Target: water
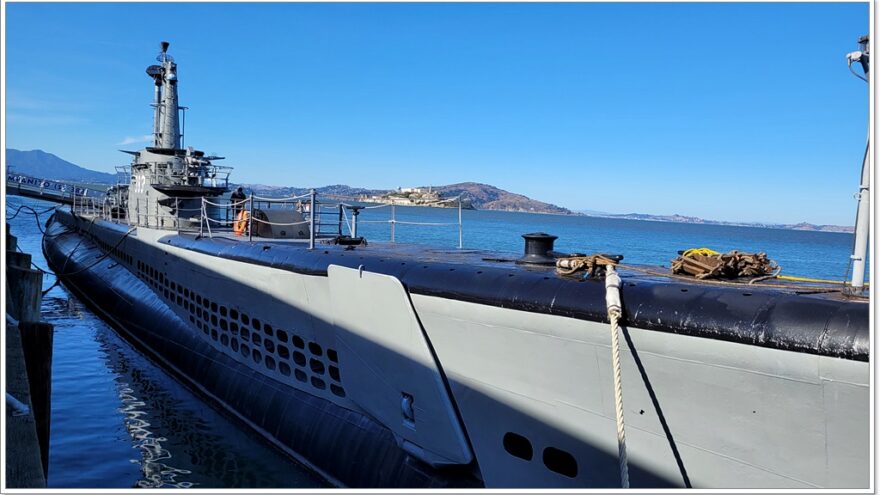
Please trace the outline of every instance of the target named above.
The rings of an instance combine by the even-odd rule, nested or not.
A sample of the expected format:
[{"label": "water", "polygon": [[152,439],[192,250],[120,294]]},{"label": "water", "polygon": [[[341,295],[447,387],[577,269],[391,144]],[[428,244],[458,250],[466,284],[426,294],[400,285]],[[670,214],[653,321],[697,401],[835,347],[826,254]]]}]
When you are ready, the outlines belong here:
[{"label": "water", "polygon": [[[624,254],[626,263],[661,265],[668,266],[679,250],[697,247],[708,247],[721,252],[736,250],[747,252],[765,252],[783,268],[782,273],[788,275],[840,280],[845,279],[854,236],[848,233],[801,231],[747,227],[626,220],[580,216],[548,215],[497,211],[463,210],[463,247],[487,249],[520,254],[523,248],[521,234],[542,231],[558,236],[555,246],[556,250],[566,252]],[[455,223],[445,226],[395,225],[395,241],[447,247],[458,247],[458,209],[415,207],[396,207],[394,215],[397,221],[444,223]],[[391,214],[389,207],[362,210],[359,219],[359,234],[373,240],[390,241],[390,226],[386,223],[370,223],[380,221],[387,222]]]},{"label": "water", "polygon": [[[241,426],[215,411],[136,351],[62,287],[56,285],[43,298],[44,317],[56,326],[53,367],[49,486],[71,488],[190,487],[322,487],[321,480]],[[596,218],[464,210],[464,247],[506,251],[515,256],[522,251],[521,233],[543,231],[560,236],[556,246],[561,251],[624,253],[626,262],[667,265],[679,249],[704,246],[719,250],[765,251],[782,266],[785,274],[840,279],[845,275],[853,237],[849,234],[619,220]],[[410,242],[450,248],[458,245],[458,225],[418,226],[397,224],[395,234],[397,242]],[[33,216],[24,212],[9,222],[23,250],[32,254],[37,265],[47,268],[40,249],[41,235]],[[457,223],[457,210],[398,206],[395,211],[397,221]],[[390,225],[370,222],[388,220],[390,208],[363,210],[359,231],[370,240],[389,240]],[[44,210],[50,203],[10,196],[6,212],[12,213],[20,203]],[[44,289],[52,285],[55,277],[44,276]]]},{"label": "water", "polygon": [[[43,317],[55,326],[53,355],[52,408],[48,486],[56,488],[150,488],[275,487],[312,488],[326,486],[319,478],[272,447],[262,439],[214,410],[134,349],[61,286],[54,286],[43,298]],[[41,252],[41,234],[32,214],[23,212],[9,222],[22,250],[32,254],[34,263],[43,269],[48,268]],[[10,196],[6,212],[13,213],[17,205],[25,204],[39,210],[52,205],[45,202]],[[47,274],[44,278],[44,290],[53,284],[55,277]]]}]

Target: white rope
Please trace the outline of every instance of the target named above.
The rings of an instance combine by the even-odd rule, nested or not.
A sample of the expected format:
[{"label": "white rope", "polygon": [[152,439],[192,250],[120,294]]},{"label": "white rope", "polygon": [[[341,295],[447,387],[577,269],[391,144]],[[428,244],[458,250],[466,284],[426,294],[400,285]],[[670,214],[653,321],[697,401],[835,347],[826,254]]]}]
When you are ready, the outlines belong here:
[{"label": "white rope", "polygon": [[345,207],[351,208],[356,206],[357,208],[365,210],[372,209],[383,208],[392,206],[394,205],[388,204],[382,204],[370,206],[358,206],[346,203],[337,203]]},{"label": "white rope", "polygon": [[606,270],[605,282],[606,288],[606,302],[608,315],[611,327],[612,364],[613,370],[615,406],[621,488],[629,488],[628,465],[627,459],[622,389],[619,331],[619,320],[622,315],[622,311],[619,288],[622,281],[613,266],[607,265]]},{"label": "white rope", "polygon": [[250,200],[244,199],[240,201],[236,202],[229,201],[228,203],[215,203],[211,201],[204,198],[203,197],[203,202],[207,204],[209,204],[213,206],[219,206],[223,207],[236,206],[241,205],[246,203]]},{"label": "white rope", "polygon": [[306,194],[295,196],[283,198],[271,198],[267,197],[253,196],[254,201],[255,200],[271,202],[282,202],[289,201],[306,198],[310,197],[310,193],[306,193]]},{"label": "white rope", "polygon": [[389,220],[388,223],[393,223],[407,225],[413,225],[436,226],[449,226],[458,225],[458,223],[447,223],[425,222],[413,222],[394,220]]},{"label": "white rope", "polygon": [[258,218],[251,218],[256,222],[270,225],[283,226],[287,226],[300,225],[310,223],[310,221],[308,220],[298,222],[288,223],[278,223],[262,220]]}]

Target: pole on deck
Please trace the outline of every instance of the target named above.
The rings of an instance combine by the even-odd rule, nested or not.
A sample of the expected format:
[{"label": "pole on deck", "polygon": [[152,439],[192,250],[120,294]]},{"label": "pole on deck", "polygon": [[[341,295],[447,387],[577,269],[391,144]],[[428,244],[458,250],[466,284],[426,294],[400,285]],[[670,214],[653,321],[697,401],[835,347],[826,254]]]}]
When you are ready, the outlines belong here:
[{"label": "pole on deck", "polygon": [[254,195],[252,191],[249,200],[249,205],[248,224],[247,222],[248,228],[248,233],[249,241],[252,241],[253,233],[253,228],[254,216],[253,218]]},{"label": "pole on deck", "polygon": [[396,213],[396,208],[394,204],[392,202],[391,207],[391,242],[394,243],[396,242],[395,237]]},{"label": "pole on deck", "polygon": [[851,285],[853,293],[861,293],[864,289],[868,242],[869,242],[870,198],[870,144],[870,140],[866,146],[862,169],[861,180],[858,195],[858,204],[855,229],[854,249],[851,259],[853,263]]},{"label": "pole on deck", "polygon": [[457,248],[462,249],[463,245],[462,224],[462,205],[461,196],[459,196],[458,201],[458,216],[459,238],[459,244]]},{"label": "pole on deck", "polygon": [[316,205],[315,203],[316,193],[315,189],[310,189],[310,216],[309,223],[310,227],[309,242],[309,249],[313,250],[315,246],[315,239],[316,235],[315,230],[315,213]]}]

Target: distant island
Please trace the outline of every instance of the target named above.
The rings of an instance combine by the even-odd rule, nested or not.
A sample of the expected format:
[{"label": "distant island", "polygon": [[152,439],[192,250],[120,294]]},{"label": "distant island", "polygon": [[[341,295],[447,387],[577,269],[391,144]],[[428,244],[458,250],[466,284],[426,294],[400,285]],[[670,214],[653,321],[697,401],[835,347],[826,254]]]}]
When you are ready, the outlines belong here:
[{"label": "distant island", "polygon": [[698,224],[753,227],[762,228],[768,228],[809,231],[835,232],[850,233],[854,232],[853,226],[824,225],[819,225],[803,222],[796,224],[761,223],[757,222],[736,222],[709,220],[696,217],[675,214],[671,215],[655,215],[635,213],[623,214],[616,214],[592,211],[583,211],[578,213],[580,213],[588,216],[617,219]]},{"label": "distant island", "polygon": [[420,206],[446,208],[456,208],[460,206],[465,209],[475,209],[471,200],[462,196],[446,196],[433,189],[432,185],[427,187],[409,188],[398,188],[397,190],[381,194],[367,195],[361,195],[358,200],[364,202],[403,206]]},{"label": "distant island", "polygon": [[[424,186],[413,188],[402,188],[395,190],[382,190],[358,188],[342,185],[333,185],[316,188],[316,192],[321,196],[348,201],[356,201],[415,206],[442,206],[457,207],[458,196],[472,209],[574,215],[579,214],[559,206],[532,199],[522,195],[509,192],[490,185],[472,182],[438,186]],[[260,184],[237,184],[260,195],[280,197],[300,195],[308,192],[309,188],[269,186]]]},{"label": "distant island", "polygon": [[[656,215],[636,213],[618,214],[587,210],[575,212],[563,207],[533,199],[486,184],[471,182],[464,182],[448,185],[392,189],[367,189],[338,184],[315,188],[320,196],[346,201],[357,201],[416,205],[421,206],[447,206],[456,207],[459,195],[470,208],[487,210],[570,215],[580,215],[627,220],[631,220],[770,228],[794,230],[853,233],[853,226],[817,225],[805,222],[790,224],[735,222],[718,221],[680,215]],[[64,181],[95,184],[116,184],[116,175],[91,170],[66,161],[53,154],[40,150],[24,151],[6,148],[7,173],[19,173],[36,177]],[[236,184],[251,190],[258,195],[278,197],[301,195],[309,192],[308,187],[274,186],[258,184]]]}]

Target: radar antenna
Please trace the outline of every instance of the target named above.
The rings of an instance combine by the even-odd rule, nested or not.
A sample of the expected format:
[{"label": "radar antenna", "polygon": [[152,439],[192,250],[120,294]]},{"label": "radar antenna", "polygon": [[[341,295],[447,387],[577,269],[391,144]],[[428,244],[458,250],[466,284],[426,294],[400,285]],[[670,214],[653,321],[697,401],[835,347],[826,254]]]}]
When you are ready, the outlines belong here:
[{"label": "radar antenna", "polygon": [[160,44],[161,52],[157,55],[156,60],[163,63],[167,61],[172,62],[174,61],[173,57],[167,54],[167,51],[170,45],[170,43],[166,41],[162,41]]}]

